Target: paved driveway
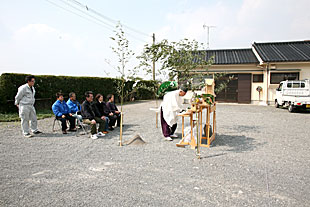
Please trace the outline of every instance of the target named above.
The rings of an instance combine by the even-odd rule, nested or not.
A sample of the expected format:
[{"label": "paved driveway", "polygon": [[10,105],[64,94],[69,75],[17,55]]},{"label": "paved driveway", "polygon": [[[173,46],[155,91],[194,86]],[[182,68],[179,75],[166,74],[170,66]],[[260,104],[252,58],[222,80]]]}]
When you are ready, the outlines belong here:
[{"label": "paved driveway", "polygon": [[[155,106],[155,102],[141,102],[124,106],[125,116],[124,139],[128,139],[139,133],[148,144],[141,146],[118,147],[118,132],[114,131],[104,138],[96,140],[89,139],[86,135],[78,136],[71,134],[64,136],[59,133],[52,133],[51,126],[53,119],[39,120],[39,126],[45,133],[39,137],[28,139],[21,137],[19,123],[0,123],[0,162],[1,166],[0,179],[0,206],[213,206],[310,206],[309,196],[310,192],[310,113],[288,113],[287,110],[270,107],[247,105],[218,105],[217,116],[217,135],[212,147],[202,149],[202,159],[197,161],[193,150],[186,148],[179,148],[175,146],[179,139],[169,142],[163,140],[160,128],[155,128],[155,118],[154,113],[148,109]],[[177,131],[180,135],[180,126]]]}]

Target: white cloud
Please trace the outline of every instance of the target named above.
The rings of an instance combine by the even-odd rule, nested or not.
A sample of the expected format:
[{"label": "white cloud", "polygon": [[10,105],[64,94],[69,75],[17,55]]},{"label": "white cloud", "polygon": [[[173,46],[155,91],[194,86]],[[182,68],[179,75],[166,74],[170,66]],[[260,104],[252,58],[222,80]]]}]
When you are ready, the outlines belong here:
[{"label": "white cloud", "polygon": [[244,0],[241,5],[232,7],[228,1],[219,1],[215,4],[211,5],[206,5],[196,9],[189,9],[183,12],[173,13],[167,14],[167,20],[166,25],[159,29],[159,33],[166,38],[176,41],[185,37],[197,39],[198,41],[206,43],[207,32],[202,27],[203,24],[217,26],[210,30],[210,42],[211,48],[231,48],[250,47],[253,41],[272,41],[295,40],[309,39],[310,35],[310,27],[308,26],[310,21],[310,3],[306,0],[295,1],[291,0]]},{"label": "white cloud", "polygon": [[78,50],[82,48],[83,41],[80,37],[74,36],[68,33],[65,33],[49,26],[45,24],[30,24],[17,30],[13,35],[13,40],[18,44],[27,44],[24,46],[35,43],[34,46],[39,47],[44,47],[48,46],[50,49],[51,47],[56,48],[62,45],[66,45],[73,48]]},{"label": "white cloud", "polygon": [[[22,73],[45,74],[65,75],[88,76],[105,76],[103,69],[109,70],[108,67],[104,61],[104,57],[111,55],[111,51],[101,47],[106,45],[104,41],[87,39],[89,37],[83,37],[64,32],[44,24],[29,24],[17,30],[12,34],[12,38],[4,43],[0,43],[1,48],[0,53],[2,59],[0,63],[1,72],[15,72]],[[115,76],[114,71],[110,71],[112,76]]]}]

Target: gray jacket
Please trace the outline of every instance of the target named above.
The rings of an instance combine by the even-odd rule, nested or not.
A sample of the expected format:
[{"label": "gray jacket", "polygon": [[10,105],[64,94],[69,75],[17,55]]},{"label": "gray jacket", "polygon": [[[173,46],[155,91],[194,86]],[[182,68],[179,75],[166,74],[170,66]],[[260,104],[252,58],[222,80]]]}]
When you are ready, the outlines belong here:
[{"label": "gray jacket", "polygon": [[33,91],[31,89],[28,84],[29,83],[26,83],[18,88],[18,91],[16,96],[15,97],[15,105],[34,105],[35,101],[35,91],[34,87],[32,87]]}]

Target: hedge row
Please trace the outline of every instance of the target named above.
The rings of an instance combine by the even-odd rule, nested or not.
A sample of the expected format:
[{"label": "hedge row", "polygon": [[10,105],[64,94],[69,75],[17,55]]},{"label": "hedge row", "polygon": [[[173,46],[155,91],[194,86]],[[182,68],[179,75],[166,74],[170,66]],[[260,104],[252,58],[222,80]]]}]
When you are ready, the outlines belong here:
[{"label": "hedge row", "polygon": [[[121,80],[114,78],[83,77],[60,76],[44,75],[37,75],[35,85],[36,93],[36,109],[43,109],[50,108],[52,104],[56,99],[55,94],[60,91],[64,94],[65,98],[68,98],[68,94],[73,91],[77,94],[77,98],[81,103],[84,99],[84,92],[93,90],[94,94],[100,93],[106,96],[108,94],[115,94],[115,99],[117,103],[120,99],[117,93],[117,88]],[[23,85],[25,82],[25,77],[29,74],[23,74],[5,73],[0,76],[0,112],[12,112],[16,111],[16,107],[14,105],[14,100],[19,86]],[[135,81],[126,81],[124,91],[126,96],[124,101],[130,101],[133,97],[137,100],[148,99],[154,98],[153,88],[156,87],[156,83],[152,81],[141,80],[135,84]]]}]

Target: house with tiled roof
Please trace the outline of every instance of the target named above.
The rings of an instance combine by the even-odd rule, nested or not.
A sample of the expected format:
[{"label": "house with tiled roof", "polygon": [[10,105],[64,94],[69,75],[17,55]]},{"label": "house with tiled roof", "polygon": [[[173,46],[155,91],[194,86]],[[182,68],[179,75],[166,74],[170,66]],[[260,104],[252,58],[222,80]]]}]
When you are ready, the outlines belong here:
[{"label": "house with tiled roof", "polygon": [[252,49],[259,61],[259,67],[263,67],[263,83],[262,81],[263,89],[263,101],[268,104],[269,103],[273,103],[275,98],[275,89],[279,86],[280,81],[287,80],[297,80],[310,79],[310,41],[293,41],[289,42],[279,42],[259,43],[255,43],[252,45]]},{"label": "house with tiled roof", "polygon": [[[233,49],[207,50],[206,55],[206,60],[213,56],[214,58],[214,64],[208,68],[208,73],[223,73],[227,74],[226,77],[231,79],[225,89],[218,93],[216,99],[221,102],[251,103],[274,104],[275,90],[280,82],[284,80],[295,80],[310,79],[310,41],[293,41],[289,42],[283,42],[253,43],[251,48],[241,49]],[[218,82],[226,80],[223,77],[222,80],[218,80]],[[259,88],[263,89],[259,92]]]}]

